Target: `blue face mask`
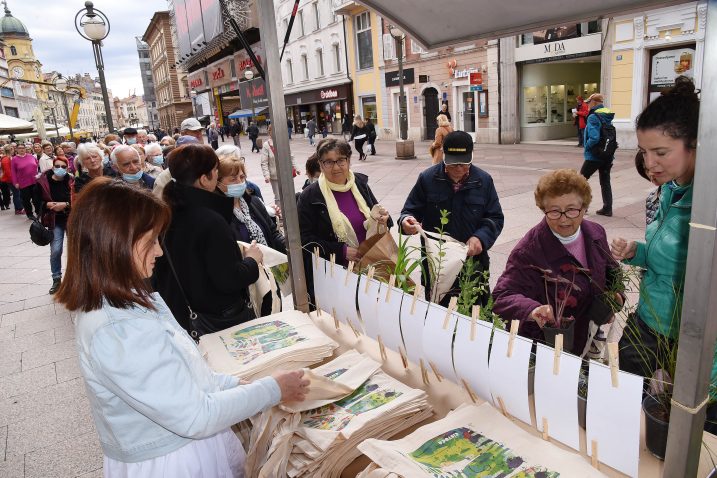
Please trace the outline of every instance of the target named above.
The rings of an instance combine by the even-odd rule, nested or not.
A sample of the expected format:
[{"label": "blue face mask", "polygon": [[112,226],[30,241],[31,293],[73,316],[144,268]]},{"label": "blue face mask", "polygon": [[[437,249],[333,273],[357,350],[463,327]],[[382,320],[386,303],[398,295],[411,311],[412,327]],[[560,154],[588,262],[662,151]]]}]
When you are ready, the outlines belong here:
[{"label": "blue face mask", "polygon": [[126,140],[126,144],[131,145],[138,143],[136,138],[127,138]]},{"label": "blue face mask", "polygon": [[136,182],[140,180],[143,174],[141,170],[136,173],[133,174],[125,173],[122,174],[123,179],[127,182],[132,183]]},{"label": "blue face mask", "polygon": [[102,162],[103,166],[107,166],[109,163],[110,159],[108,155],[104,155]]},{"label": "blue face mask", "polygon": [[63,168],[53,168],[53,174],[58,177],[61,178],[62,178],[67,174],[67,170]]},{"label": "blue face mask", "polygon": [[245,181],[241,183],[227,185],[227,191],[225,194],[229,197],[233,197],[235,198],[242,197],[246,191],[247,185]]},{"label": "blue face mask", "polygon": [[153,157],[152,161],[154,165],[160,166],[164,164],[164,159],[163,155],[157,155]]}]

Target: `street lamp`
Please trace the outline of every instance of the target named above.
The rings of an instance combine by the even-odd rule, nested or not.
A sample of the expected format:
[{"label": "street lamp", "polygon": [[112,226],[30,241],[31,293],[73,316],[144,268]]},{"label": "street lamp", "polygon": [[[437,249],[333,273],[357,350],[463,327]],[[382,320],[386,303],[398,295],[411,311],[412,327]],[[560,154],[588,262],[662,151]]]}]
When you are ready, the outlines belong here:
[{"label": "street lamp", "polygon": [[49,99],[46,103],[48,108],[51,112],[55,128],[56,133],[56,137],[59,138],[59,130],[56,118],[55,109],[57,105],[57,102],[53,99]]},{"label": "street lamp", "polygon": [[250,95],[251,100],[252,120],[253,121],[255,116],[255,112],[254,97],[253,99],[254,94],[253,85],[252,81],[254,77],[254,72],[250,69],[246,69],[244,73],[244,76],[246,80],[250,82],[249,88],[250,86],[251,90]]},{"label": "street lamp", "polygon": [[193,115],[196,119],[197,115],[196,108],[196,103],[197,91],[194,89],[193,88],[190,92],[190,94],[192,102],[193,111]]},{"label": "street lamp", "polygon": [[104,73],[104,66],[101,48],[102,42],[108,35],[110,31],[110,25],[109,20],[104,13],[99,10],[95,9],[91,1],[85,1],[85,10],[80,10],[75,17],[75,26],[78,33],[84,38],[88,40],[92,43],[96,66],[98,71],[109,131],[112,132],[114,129],[111,116],[111,111]]},{"label": "street lamp", "polygon": [[390,29],[390,34],[396,42],[397,48],[398,73],[399,79],[399,137],[400,141],[396,143],[396,159],[410,159],[415,158],[413,142],[407,142],[407,131],[408,127],[407,120],[407,106],[404,87],[403,64],[403,42],[405,37],[402,31],[393,25]]},{"label": "street lamp", "polygon": [[[53,81],[54,86],[57,91],[62,92],[64,97],[70,88],[68,80],[60,75],[58,75]],[[67,104],[66,97],[62,102],[65,111],[71,142],[74,138],[71,122],[70,113]]]}]

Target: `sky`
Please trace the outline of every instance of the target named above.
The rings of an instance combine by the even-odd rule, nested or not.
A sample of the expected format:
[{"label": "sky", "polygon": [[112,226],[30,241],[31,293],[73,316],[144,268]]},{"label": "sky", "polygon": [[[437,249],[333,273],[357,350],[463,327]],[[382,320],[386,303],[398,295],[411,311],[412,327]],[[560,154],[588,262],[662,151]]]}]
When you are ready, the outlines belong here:
[{"label": "sky", "polygon": [[[64,75],[73,75],[77,73],[89,73],[93,76],[98,76],[90,42],[79,36],[74,26],[74,19],[77,12],[84,8],[84,0],[7,0],[8,7],[14,16],[25,24],[33,41],[33,49],[36,57],[42,64],[42,72],[58,71]],[[111,31],[104,41],[102,50],[105,66],[105,77],[113,95],[122,98],[134,91],[138,95],[143,94],[135,36],[142,37],[155,11],[167,10],[167,0],[93,0],[94,6],[103,12],[109,18]]]}]

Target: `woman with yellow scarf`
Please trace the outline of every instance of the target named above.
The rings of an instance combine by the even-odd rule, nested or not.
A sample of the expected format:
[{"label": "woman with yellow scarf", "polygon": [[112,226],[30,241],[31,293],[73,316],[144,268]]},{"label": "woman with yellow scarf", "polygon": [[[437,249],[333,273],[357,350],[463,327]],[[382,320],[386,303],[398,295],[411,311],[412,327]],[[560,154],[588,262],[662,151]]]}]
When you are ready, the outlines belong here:
[{"label": "woman with yellow scarf", "polygon": [[298,208],[302,243],[308,254],[317,246],[322,257],[329,258],[331,254],[335,254],[337,263],[346,265],[349,261],[360,261],[358,245],[366,239],[368,227],[375,223],[389,227],[393,225],[387,212],[381,207],[373,208],[378,202],[368,185],[368,177],[360,173],[355,173],[350,170],[351,147],[345,140],[331,138],[320,141],[317,145],[317,155],[321,169],[320,179],[303,190],[299,198]]}]

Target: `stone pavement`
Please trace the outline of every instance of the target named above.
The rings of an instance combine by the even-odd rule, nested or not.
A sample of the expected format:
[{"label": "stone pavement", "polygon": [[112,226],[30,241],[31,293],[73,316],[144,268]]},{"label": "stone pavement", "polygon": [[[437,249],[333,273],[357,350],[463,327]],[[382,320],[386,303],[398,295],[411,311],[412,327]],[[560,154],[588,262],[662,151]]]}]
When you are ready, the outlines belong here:
[{"label": "stone pavement", "polygon": [[[102,456],[77,362],[72,321],[69,312],[53,303],[47,292],[51,284],[49,265],[49,247],[37,247],[30,242],[28,232],[29,222],[22,216],[14,216],[11,211],[0,212],[0,477],[102,477]],[[512,248],[525,232],[541,219],[541,213],[534,205],[533,190],[540,175],[552,169],[581,166],[581,150],[573,146],[547,145],[477,145],[476,162],[493,176],[506,217],[505,229],[491,252],[493,282],[498,277]],[[393,159],[394,143],[379,141],[377,145],[378,154],[361,163],[353,161],[352,169],[369,175],[371,187],[379,200],[396,217],[419,172],[429,166],[428,143],[416,143],[419,160],[399,161]],[[606,227],[609,238],[620,236],[637,240],[644,235],[644,199],[652,187],[634,172],[631,151],[619,153],[613,170],[614,218],[589,217]],[[247,153],[248,178],[261,185],[266,200],[272,199],[271,187],[262,180],[258,154]],[[303,172],[305,161],[311,150],[306,139],[296,138],[291,142],[299,169]],[[591,182],[595,191],[599,191],[597,174]],[[299,189],[305,179],[303,175],[294,180]],[[601,200],[596,198],[591,210],[601,207]],[[241,145],[248,151],[248,141],[244,138]]]}]

